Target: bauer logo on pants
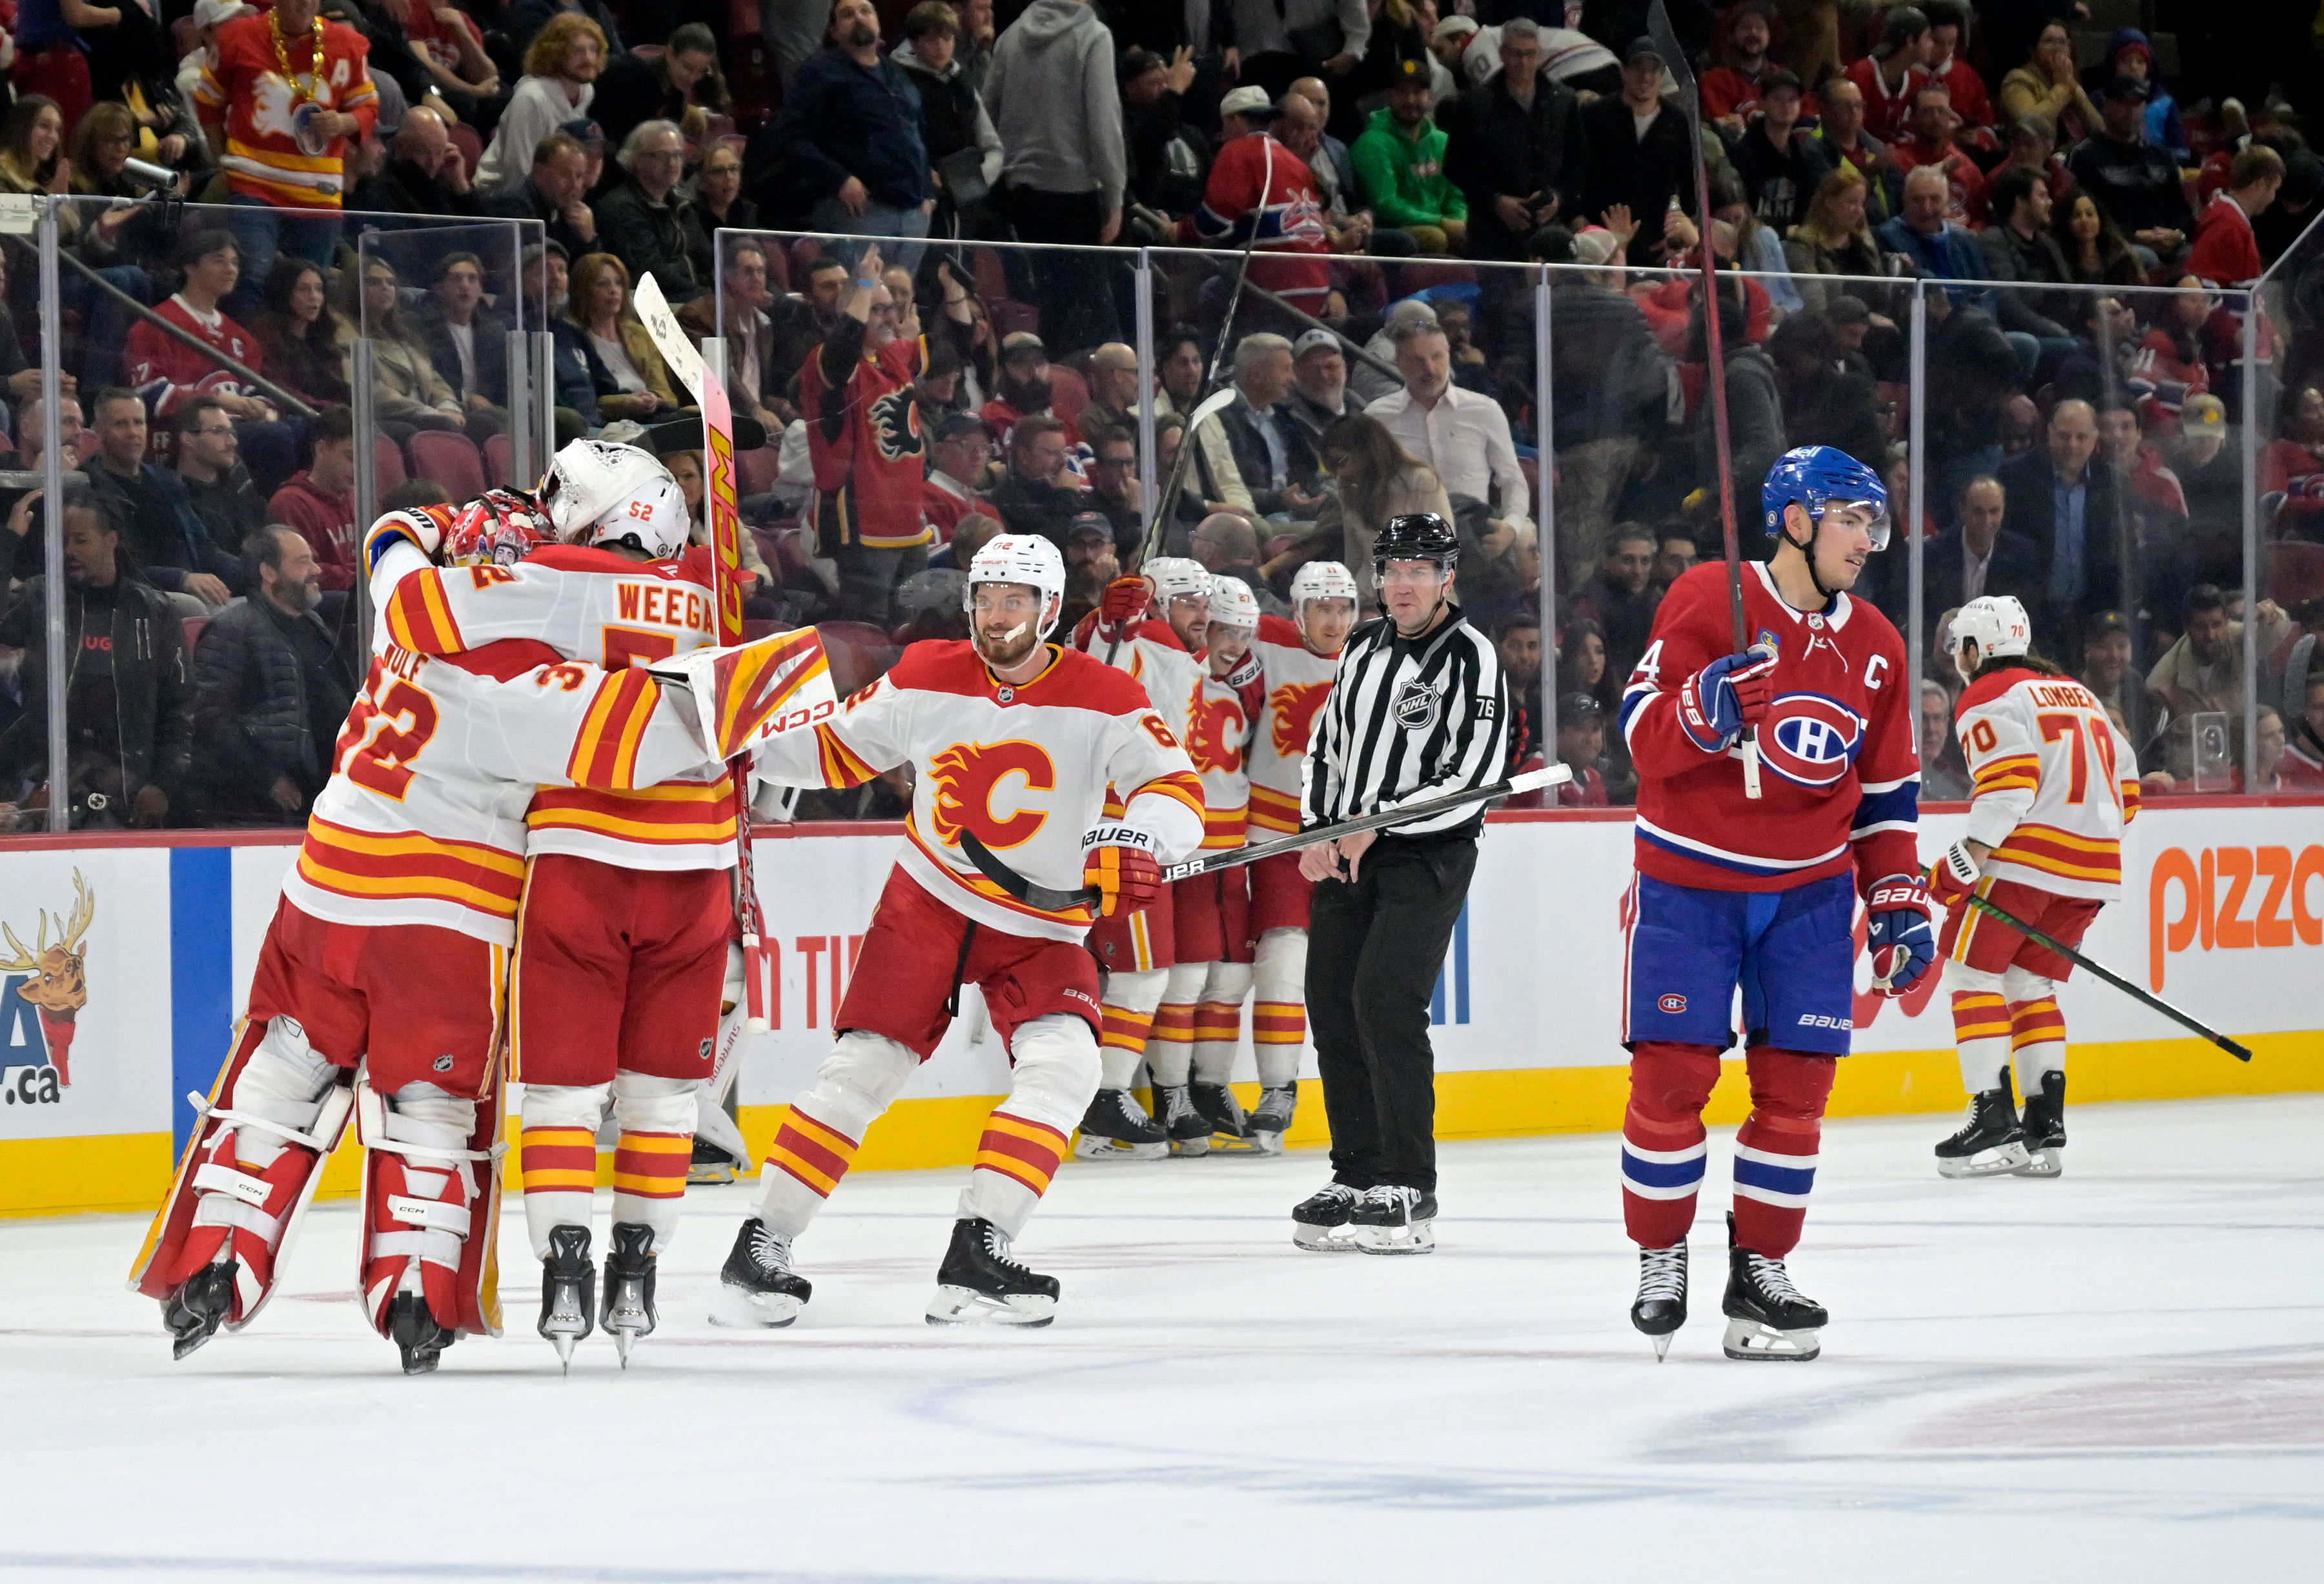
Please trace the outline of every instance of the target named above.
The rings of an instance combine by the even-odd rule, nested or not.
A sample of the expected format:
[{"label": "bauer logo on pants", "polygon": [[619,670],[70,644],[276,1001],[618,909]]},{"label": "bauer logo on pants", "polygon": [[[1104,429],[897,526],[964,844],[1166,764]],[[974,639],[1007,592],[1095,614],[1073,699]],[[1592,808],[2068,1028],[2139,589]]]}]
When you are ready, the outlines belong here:
[{"label": "bauer logo on pants", "polygon": [[28,949],[11,925],[0,924],[8,953],[0,963],[7,977],[0,981],[0,1070],[5,1070],[5,1083],[0,1083],[0,1105],[56,1103],[70,1085],[69,1054],[79,1011],[88,1004],[83,942],[95,916],[95,896],[78,870],[74,870],[75,894],[69,915],[39,912],[34,944]]}]

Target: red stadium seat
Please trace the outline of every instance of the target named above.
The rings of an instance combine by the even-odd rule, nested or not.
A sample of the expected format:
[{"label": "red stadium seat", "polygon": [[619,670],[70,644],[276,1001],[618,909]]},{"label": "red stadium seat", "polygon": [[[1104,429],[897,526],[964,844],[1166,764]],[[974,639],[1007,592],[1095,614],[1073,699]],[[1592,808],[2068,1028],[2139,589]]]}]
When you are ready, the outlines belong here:
[{"label": "red stadium seat", "polygon": [[1022,331],[1038,333],[1039,327],[1038,311],[1035,305],[999,299],[989,303],[994,334],[1001,338]]},{"label": "red stadium seat", "polygon": [[405,482],[408,475],[403,454],[394,440],[384,434],[377,434],[374,441],[376,488],[382,495]]},{"label": "red stadium seat", "polygon": [[978,248],[973,251],[972,262],[977,294],[984,299],[989,305],[1006,297],[1008,292],[1006,274],[1000,254],[992,248]]},{"label": "red stadium seat", "polygon": [[438,483],[457,502],[468,501],[482,493],[486,487],[483,459],[475,443],[464,434],[448,431],[424,430],[414,434],[409,444],[414,472]]},{"label": "red stadium seat", "polygon": [[744,497],[765,493],[772,490],[779,474],[779,451],[775,446],[770,446],[736,453],[739,493]]},{"label": "red stadium seat", "polygon": [[448,129],[450,142],[461,151],[467,175],[472,180],[484,152],[484,143],[473,127],[462,123],[455,123]]},{"label": "red stadium seat", "polygon": [[2324,545],[2288,539],[2265,546],[2266,571],[2263,587],[2264,596],[2287,608],[2324,594]]},{"label": "red stadium seat", "polygon": [[183,620],[182,623],[184,644],[187,653],[191,654],[210,621],[209,617],[189,617]]},{"label": "red stadium seat", "polygon": [[1049,371],[1052,387],[1052,409],[1054,415],[1069,424],[1074,423],[1089,400],[1089,387],[1083,374],[1071,367],[1059,364],[1052,364]]},{"label": "red stadium seat", "polygon": [[488,485],[521,488],[535,481],[515,481],[511,474],[512,460],[512,442],[509,436],[503,433],[490,437],[484,444],[483,453]]}]

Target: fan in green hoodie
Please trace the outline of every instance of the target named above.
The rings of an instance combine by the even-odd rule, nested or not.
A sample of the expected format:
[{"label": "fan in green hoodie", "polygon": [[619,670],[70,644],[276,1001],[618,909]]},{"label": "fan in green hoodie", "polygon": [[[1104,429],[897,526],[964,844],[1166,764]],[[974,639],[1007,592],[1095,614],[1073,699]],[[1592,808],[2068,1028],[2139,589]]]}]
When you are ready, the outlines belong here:
[{"label": "fan in green hoodie", "polygon": [[1466,244],[1467,201],[1462,192],[1443,172],[1447,134],[1431,119],[1432,90],[1425,62],[1403,60],[1388,91],[1388,106],[1376,112],[1351,151],[1356,171],[1379,225],[1405,229],[1423,253],[1460,252]]}]

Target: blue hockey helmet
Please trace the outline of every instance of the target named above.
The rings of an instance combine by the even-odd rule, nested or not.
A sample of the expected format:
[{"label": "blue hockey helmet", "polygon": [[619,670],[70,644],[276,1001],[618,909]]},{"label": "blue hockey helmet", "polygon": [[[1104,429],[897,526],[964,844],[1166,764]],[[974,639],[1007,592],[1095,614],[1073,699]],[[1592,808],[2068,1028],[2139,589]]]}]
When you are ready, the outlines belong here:
[{"label": "blue hockey helmet", "polygon": [[1771,537],[1781,538],[1784,509],[1793,502],[1802,505],[1812,520],[1819,521],[1827,507],[1834,503],[1861,507],[1873,512],[1872,548],[1884,549],[1887,545],[1891,522],[1886,488],[1874,471],[1837,447],[1817,446],[1797,447],[1784,453],[1771,468],[1761,489],[1766,531]]}]

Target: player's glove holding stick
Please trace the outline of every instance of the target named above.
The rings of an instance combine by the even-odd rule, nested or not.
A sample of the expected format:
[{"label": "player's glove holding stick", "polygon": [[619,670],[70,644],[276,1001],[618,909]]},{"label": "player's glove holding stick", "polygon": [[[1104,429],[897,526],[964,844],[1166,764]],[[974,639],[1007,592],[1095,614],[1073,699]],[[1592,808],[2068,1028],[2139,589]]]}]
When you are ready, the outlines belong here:
[{"label": "player's glove holding stick", "polygon": [[1981,875],[1981,866],[1965,842],[1957,842],[1943,852],[1932,863],[1927,879],[1928,889],[1937,907],[1948,912],[1972,895]]},{"label": "player's glove holding stick", "polygon": [[1872,989],[1883,995],[1895,998],[1906,992],[1936,962],[1932,893],[1916,874],[1896,874],[1883,878],[1871,888],[1865,901],[1868,920],[1868,940],[1872,954]]},{"label": "player's glove holding stick", "polygon": [[1108,824],[1093,829],[1084,836],[1084,884],[1100,893],[1102,916],[1109,916],[1137,912],[1158,899],[1165,880],[1154,852],[1154,838],[1146,832],[1122,824]]},{"label": "player's glove holding stick", "polygon": [[1775,651],[1756,645],[1747,651],[1718,658],[1683,685],[1679,700],[1681,722],[1689,737],[1707,752],[1724,752],[1746,728],[1754,727],[1765,717],[1773,701]]},{"label": "player's glove holding stick", "polygon": [[1116,578],[1106,586],[1101,599],[1098,625],[1094,636],[1098,640],[1114,644],[1127,637],[1130,631],[1147,613],[1152,603],[1152,587],[1142,576],[1131,575]]}]

